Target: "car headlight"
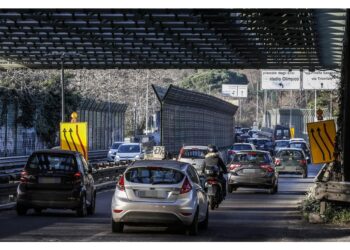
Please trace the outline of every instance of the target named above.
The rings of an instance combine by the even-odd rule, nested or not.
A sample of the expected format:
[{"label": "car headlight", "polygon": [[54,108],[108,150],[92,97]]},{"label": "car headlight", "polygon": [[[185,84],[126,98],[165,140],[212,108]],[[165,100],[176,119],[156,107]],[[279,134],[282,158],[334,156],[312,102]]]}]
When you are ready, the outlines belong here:
[{"label": "car headlight", "polygon": [[135,158],[135,160],[139,160],[140,159],[140,155],[136,155]]},{"label": "car headlight", "polygon": [[111,150],[107,153],[112,154],[112,151]]},{"label": "car headlight", "polygon": [[117,154],[114,159],[114,161],[117,161],[115,162],[120,161],[120,158]]}]

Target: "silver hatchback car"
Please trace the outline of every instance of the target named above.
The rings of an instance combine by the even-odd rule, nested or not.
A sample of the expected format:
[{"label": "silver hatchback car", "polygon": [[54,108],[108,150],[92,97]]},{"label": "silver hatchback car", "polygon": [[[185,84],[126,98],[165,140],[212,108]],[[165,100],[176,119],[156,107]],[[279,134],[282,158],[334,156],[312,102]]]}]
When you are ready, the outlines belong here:
[{"label": "silver hatchback car", "polygon": [[115,192],[112,199],[111,211],[112,215],[112,232],[123,232],[124,224],[136,225],[163,225],[167,226],[174,225],[184,225],[187,232],[191,235],[197,235],[199,226],[205,229],[208,227],[208,201],[206,193],[200,184],[199,176],[193,166],[187,163],[175,161],[169,161],[144,160],[136,162],[126,169],[124,173],[119,179]]}]

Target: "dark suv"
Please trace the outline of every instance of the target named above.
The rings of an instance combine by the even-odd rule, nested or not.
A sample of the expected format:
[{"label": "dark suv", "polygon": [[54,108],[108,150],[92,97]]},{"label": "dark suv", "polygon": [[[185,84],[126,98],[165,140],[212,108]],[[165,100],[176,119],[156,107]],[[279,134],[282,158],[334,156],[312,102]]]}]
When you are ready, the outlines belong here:
[{"label": "dark suv", "polygon": [[47,208],[55,208],[76,210],[78,216],[85,216],[88,214],[93,214],[95,210],[95,206],[96,192],[94,186],[94,182],[92,174],[94,170],[87,163],[80,153],[72,151],[58,150],[41,150],[31,154],[21,174],[20,183],[17,190],[17,202],[16,209],[18,215],[25,215],[28,209],[33,208],[38,213]]}]

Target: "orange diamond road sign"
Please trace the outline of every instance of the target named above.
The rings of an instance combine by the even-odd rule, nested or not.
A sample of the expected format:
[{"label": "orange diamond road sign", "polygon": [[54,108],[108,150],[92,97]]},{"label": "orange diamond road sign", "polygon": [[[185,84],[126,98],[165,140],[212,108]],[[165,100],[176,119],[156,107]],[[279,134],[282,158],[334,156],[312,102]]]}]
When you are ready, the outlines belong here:
[{"label": "orange diamond road sign", "polygon": [[80,152],[84,157],[87,161],[88,159],[88,144],[87,127],[87,123],[85,122],[81,122],[77,123],[60,123],[60,143],[61,149],[65,150],[76,151]]},{"label": "orange diamond road sign", "polygon": [[324,163],[328,163],[334,161],[334,155],[333,157],[335,143],[336,131],[335,124],[334,120],[325,120],[327,121],[322,121],[310,123],[307,124],[307,128],[310,146],[312,161],[315,164]]}]

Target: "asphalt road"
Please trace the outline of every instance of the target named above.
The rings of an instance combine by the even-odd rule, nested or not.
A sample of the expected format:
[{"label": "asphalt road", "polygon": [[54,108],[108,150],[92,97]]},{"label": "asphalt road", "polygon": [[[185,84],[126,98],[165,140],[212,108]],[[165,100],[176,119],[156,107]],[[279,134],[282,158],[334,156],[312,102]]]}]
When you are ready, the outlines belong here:
[{"label": "asphalt road", "polygon": [[74,212],[61,210],[46,210],[38,215],[30,211],[26,217],[18,217],[13,210],[0,212],[0,241],[102,241],[151,241],[155,242],[164,241],[175,241],[179,242],[188,241],[311,241],[350,241],[350,229],[345,227],[326,225],[312,225],[304,222],[298,209],[301,200],[313,182],[313,178],[319,170],[319,166],[309,166],[309,178],[303,179],[299,176],[281,176],[279,180],[279,193],[270,196],[265,190],[249,189],[239,189],[228,197],[217,210],[210,212],[209,227],[207,231],[200,231],[199,236],[189,236],[184,234],[180,228],[126,227],[123,234],[112,234],[110,224],[110,204],[113,191],[107,191],[98,194],[97,208],[95,216],[80,218],[76,217]]}]

